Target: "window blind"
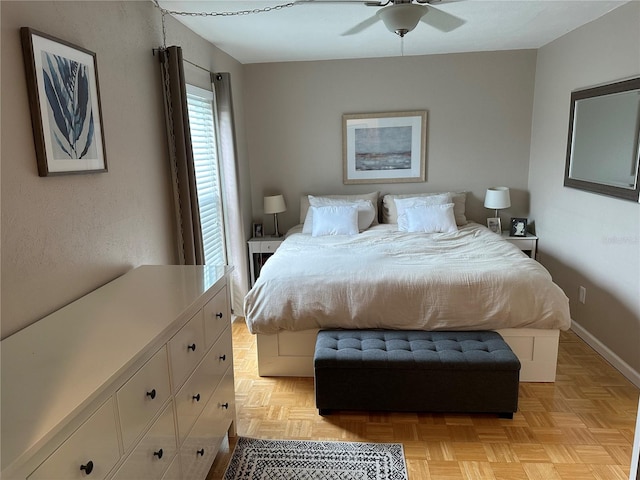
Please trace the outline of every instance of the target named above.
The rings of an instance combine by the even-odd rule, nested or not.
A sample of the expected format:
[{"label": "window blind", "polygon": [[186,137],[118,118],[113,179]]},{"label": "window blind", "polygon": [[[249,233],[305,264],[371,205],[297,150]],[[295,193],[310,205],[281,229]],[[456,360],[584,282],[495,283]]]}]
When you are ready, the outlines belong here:
[{"label": "window blind", "polygon": [[226,253],[219,171],[213,105],[213,93],[187,84],[187,101],[195,169],[197,194],[199,206],[205,261],[206,265],[221,265],[226,264]]}]

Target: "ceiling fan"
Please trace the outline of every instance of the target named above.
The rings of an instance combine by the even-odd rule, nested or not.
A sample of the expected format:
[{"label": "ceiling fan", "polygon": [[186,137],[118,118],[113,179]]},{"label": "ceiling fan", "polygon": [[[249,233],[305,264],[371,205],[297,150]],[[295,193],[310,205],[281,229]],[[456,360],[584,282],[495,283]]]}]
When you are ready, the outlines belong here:
[{"label": "ceiling fan", "polygon": [[441,0],[414,0],[390,0],[384,1],[364,1],[366,6],[383,7],[372,16],[348,30],[343,35],[357,34],[381,20],[388,30],[402,37],[413,30],[417,25],[421,21],[441,31],[446,32],[452,31],[465,23],[463,19],[433,7],[431,3],[437,3]]},{"label": "ceiling fan", "polygon": [[382,7],[375,14],[346,31],[342,35],[351,35],[359,33],[381,20],[388,30],[402,37],[414,29],[420,21],[433,27],[443,32],[449,32],[464,24],[465,20],[432,6],[432,4],[441,2],[441,0],[414,0],[393,0],[378,1],[362,0],[296,0],[292,5],[331,3],[335,4],[356,3],[374,7]]}]

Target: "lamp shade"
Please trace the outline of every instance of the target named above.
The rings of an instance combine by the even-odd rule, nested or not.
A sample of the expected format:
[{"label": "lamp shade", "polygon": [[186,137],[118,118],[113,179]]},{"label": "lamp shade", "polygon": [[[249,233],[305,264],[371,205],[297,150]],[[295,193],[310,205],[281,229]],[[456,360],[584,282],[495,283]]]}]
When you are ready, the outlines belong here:
[{"label": "lamp shade", "polygon": [[276,195],[272,196],[264,196],[264,214],[273,214],[280,213],[286,211],[286,206],[285,201],[283,195]]},{"label": "lamp shade", "polygon": [[487,189],[485,197],[484,206],[485,208],[496,209],[502,209],[507,208],[511,206],[509,188],[507,187],[492,187]]},{"label": "lamp shade", "polygon": [[409,3],[407,4],[393,4],[383,8],[377,12],[378,17],[381,19],[388,30],[401,36],[413,30],[422,17],[427,13],[428,9],[423,6]]}]

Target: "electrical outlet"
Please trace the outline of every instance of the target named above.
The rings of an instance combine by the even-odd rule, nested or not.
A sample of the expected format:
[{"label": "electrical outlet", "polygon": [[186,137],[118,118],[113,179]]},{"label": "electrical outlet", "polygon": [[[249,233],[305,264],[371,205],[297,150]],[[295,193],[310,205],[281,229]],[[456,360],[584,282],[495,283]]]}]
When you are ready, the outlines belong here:
[{"label": "electrical outlet", "polygon": [[584,286],[580,286],[579,289],[579,301],[581,304],[585,304],[586,302],[586,289]]}]

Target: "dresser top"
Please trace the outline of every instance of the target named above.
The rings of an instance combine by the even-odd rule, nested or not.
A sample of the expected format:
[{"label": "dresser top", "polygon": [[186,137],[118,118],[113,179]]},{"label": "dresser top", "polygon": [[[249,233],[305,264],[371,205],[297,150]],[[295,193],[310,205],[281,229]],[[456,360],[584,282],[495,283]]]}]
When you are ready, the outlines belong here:
[{"label": "dresser top", "polygon": [[99,397],[121,375],[139,361],[150,355],[194,315],[224,284],[230,267],[182,266],[141,266],[129,272],[1,341],[1,421],[2,471],[33,447],[47,440],[61,429],[82,408]]}]

